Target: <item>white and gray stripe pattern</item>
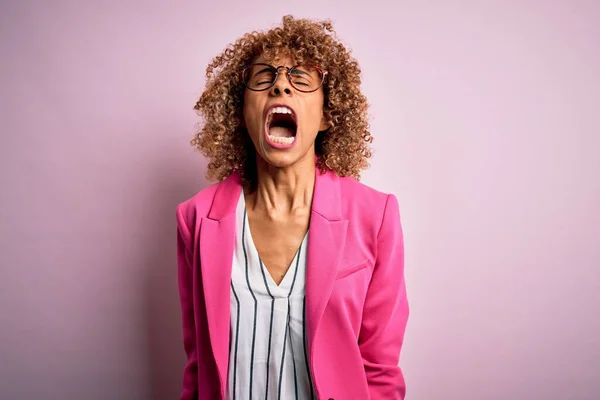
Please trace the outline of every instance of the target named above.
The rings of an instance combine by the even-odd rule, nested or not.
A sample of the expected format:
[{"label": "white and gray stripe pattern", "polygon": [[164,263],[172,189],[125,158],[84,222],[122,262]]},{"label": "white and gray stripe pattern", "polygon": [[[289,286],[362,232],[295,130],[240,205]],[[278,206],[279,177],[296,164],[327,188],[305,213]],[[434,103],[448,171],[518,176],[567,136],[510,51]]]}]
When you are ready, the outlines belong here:
[{"label": "white and gray stripe pattern", "polygon": [[308,364],[306,342],[305,305],[305,283],[307,234],[302,242],[287,273],[278,286],[263,264],[254,245],[248,223],[243,192],[237,206],[237,228],[232,270],[230,304],[231,310],[230,351],[227,400],[272,400],[315,399]]}]

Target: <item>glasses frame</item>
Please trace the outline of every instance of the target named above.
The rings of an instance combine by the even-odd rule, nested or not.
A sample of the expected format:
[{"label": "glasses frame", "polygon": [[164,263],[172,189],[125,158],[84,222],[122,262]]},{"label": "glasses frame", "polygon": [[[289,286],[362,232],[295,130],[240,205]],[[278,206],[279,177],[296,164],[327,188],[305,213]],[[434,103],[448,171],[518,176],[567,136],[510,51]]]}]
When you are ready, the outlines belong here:
[{"label": "glasses frame", "polygon": [[[243,66],[239,71],[241,80],[246,88],[252,91],[259,92],[268,90],[274,86],[278,79],[280,69],[287,69],[287,72],[285,74],[291,86],[296,90],[300,92],[307,93],[312,93],[318,90],[322,87],[328,72],[319,67],[315,65],[307,64],[309,65],[303,64],[296,65],[292,67],[280,66],[276,67],[272,65],[264,63],[254,63]],[[309,66],[316,69],[322,75],[321,81],[318,87],[314,89],[310,90],[306,90],[296,87],[292,81],[291,76],[291,72],[301,66]],[[275,76],[272,83],[267,87],[260,89],[256,89],[252,88],[246,83],[245,76],[245,72],[249,69],[257,65],[262,66],[269,67],[275,70]]]}]

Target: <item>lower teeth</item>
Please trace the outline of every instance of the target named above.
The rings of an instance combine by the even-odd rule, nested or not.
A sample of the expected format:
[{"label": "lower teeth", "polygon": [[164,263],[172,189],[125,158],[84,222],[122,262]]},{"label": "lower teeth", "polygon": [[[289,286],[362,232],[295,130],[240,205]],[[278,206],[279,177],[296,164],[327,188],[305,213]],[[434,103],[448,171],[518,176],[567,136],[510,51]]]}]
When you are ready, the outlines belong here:
[{"label": "lower teeth", "polygon": [[273,142],[281,144],[289,144],[293,143],[294,139],[294,137],[285,137],[275,136],[269,135],[269,139]]}]

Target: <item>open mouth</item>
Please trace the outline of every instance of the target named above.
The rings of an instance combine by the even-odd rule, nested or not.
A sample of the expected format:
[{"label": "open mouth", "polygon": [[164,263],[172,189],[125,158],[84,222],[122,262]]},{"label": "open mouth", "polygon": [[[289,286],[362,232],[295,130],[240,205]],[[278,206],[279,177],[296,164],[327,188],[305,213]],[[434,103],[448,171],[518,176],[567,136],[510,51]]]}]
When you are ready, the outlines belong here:
[{"label": "open mouth", "polygon": [[277,106],[272,108],[268,111],[266,123],[266,130],[268,137],[268,139],[274,143],[285,145],[289,145],[293,143],[297,132],[297,125],[294,113],[290,108],[283,106]]}]

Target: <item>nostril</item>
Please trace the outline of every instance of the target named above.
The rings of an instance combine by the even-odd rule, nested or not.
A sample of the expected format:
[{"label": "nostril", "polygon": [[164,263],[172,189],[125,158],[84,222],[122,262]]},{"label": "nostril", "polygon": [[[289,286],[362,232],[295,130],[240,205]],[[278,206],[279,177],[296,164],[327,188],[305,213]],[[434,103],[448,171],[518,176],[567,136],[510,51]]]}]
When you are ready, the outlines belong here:
[{"label": "nostril", "polygon": [[291,92],[292,91],[288,88],[285,88],[285,92],[286,94],[290,94]]}]

